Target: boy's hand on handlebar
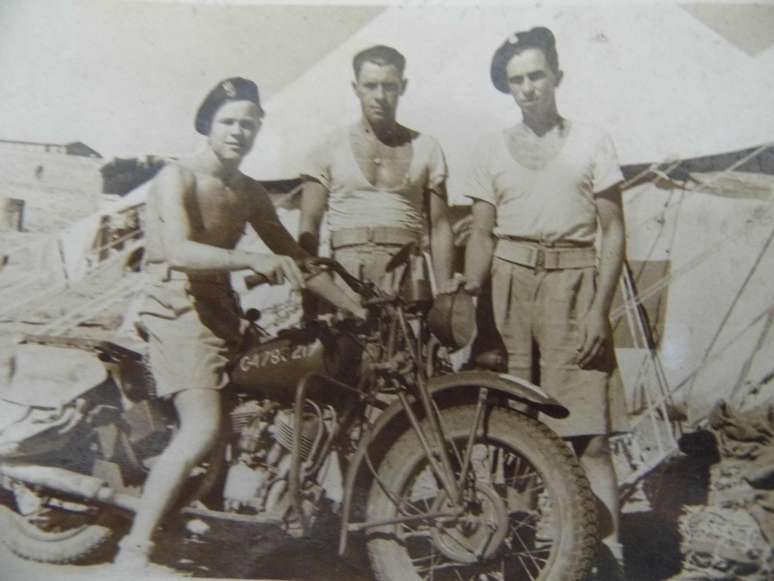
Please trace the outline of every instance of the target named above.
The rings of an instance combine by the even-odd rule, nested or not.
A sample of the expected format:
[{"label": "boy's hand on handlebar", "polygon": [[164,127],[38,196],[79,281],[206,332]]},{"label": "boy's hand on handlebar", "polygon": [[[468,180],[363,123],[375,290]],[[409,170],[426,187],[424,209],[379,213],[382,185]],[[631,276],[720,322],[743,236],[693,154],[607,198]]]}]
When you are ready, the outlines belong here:
[{"label": "boy's hand on handlebar", "polygon": [[281,284],[286,281],[290,283],[291,287],[295,290],[304,288],[304,276],[296,263],[291,257],[278,255],[262,254],[256,256],[251,268],[255,273],[265,277],[270,284]]}]

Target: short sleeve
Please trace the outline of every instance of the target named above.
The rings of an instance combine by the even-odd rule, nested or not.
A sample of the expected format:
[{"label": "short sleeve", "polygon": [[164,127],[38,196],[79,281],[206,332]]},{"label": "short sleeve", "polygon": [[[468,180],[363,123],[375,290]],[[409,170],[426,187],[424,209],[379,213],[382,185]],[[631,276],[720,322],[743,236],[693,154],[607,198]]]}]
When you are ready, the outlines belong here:
[{"label": "short sleeve", "polygon": [[604,191],[625,179],[621,171],[617,155],[613,141],[609,135],[603,134],[598,143],[594,158],[593,185],[592,191],[595,195]]},{"label": "short sleeve", "polygon": [[494,185],[493,174],[491,167],[492,158],[491,151],[491,139],[486,139],[479,143],[474,152],[471,165],[465,183],[465,195],[474,201],[479,200],[496,205],[497,197]]},{"label": "short sleeve", "polygon": [[304,160],[300,175],[301,179],[311,179],[317,181],[330,191],[332,182],[330,154],[331,149],[329,140],[325,140],[322,144],[314,148],[307,156]]},{"label": "short sleeve", "polygon": [[432,140],[430,154],[428,164],[428,174],[427,189],[437,195],[445,196],[446,191],[444,185],[448,177],[448,168],[444,153],[438,141]]}]

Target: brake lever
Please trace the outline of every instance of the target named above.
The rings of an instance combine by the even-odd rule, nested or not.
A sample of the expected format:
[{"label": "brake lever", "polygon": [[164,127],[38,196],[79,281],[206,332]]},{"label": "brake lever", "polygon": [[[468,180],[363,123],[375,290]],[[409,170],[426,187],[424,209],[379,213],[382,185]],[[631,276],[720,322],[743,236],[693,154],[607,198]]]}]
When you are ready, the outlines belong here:
[{"label": "brake lever", "polygon": [[339,262],[332,258],[326,257],[311,257],[299,262],[299,266],[303,269],[312,266],[327,268],[340,276],[344,282],[358,294],[366,298],[378,296],[375,285],[369,281],[362,281],[348,272]]}]

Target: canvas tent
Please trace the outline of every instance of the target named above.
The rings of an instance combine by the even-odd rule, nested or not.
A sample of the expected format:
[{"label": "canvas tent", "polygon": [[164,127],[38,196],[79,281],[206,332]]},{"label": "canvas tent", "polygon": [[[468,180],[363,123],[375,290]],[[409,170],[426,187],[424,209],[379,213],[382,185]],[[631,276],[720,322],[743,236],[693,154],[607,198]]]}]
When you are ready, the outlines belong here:
[{"label": "canvas tent", "polygon": [[[501,41],[514,31],[542,23],[555,31],[565,76],[559,94],[561,111],[569,117],[595,121],[611,133],[629,175],[653,177],[654,162],[666,177],[658,186],[651,181],[629,188],[625,197],[629,256],[635,281],[656,338],[654,356],[631,336],[620,343],[618,351],[625,383],[634,407],[640,385],[660,381],[687,402],[690,420],[700,420],[717,397],[729,397],[745,369],[750,385],[767,384],[774,348],[763,332],[766,312],[774,303],[774,254],[769,245],[773,223],[771,150],[760,146],[773,140],[774,113],[766,96],[774,94],[774,10],[759,6],[685,7],[663,4],[622,6],[389,7],[266,102],[267,117],[254,151],[242,168],[258,179],[281,180],[297,176],[306,155],[334,128],[357,119],[358,111],[351,89],[351,58],[359,49],[378,43],[394,45],[407,55],[409,87],[401,102],[400,120],[438,138],[446,153],[450,171],[449,190],[453,202],[463,202],[469,153],[482,135],[519,121],[518,111],[511,99],[495,91],[488,78],[489,58]],[[630,330],[638,325],[634,305],[616,307],[615,319]],[[722,22],[734,22],[731,35]],[[285,216],[291,226],[295,219],[292,212]],[[132,194],[133,202],[144,190]]]},{"label": "canvas tent", "polygon": [[[762,6],[659,6],[480,6],[388,8],[268,102],[265,125],[254,155],[245,164],[246,171],[262,178],[275,179],[297,175],[305,157],[332,129],[358,118],[357,103],[351,92],[351,58],[358,50],[379,42],[395,46],[406,55],[409,85],[400,105],[400,120],[438,138],[445,151],[450,169],[449,190],[452,201],[463,203],[469,153],[481,136],[519,121],[519,113],[512,100],[496,91],[489,81],[489,63],[493,50],[512,32],[536,25],[547,25],[556,33],[564,77],[559,93],[561,111],[570,118],[591,119],[612,133],[621,161],[633,177],[658,162],[680,182],[662,190],[651,182],[629,189],[625,197],[629,256],[635,275],[648,271],[637,286],[657,301],[648,305],[659,339],[657,345],[667,381],[687,401],[690,419],[699,420],[717,398],[728,395],[760,335],[761,313],[774,303],[774,253],[766,245],[774,218],[771,149],[761,148],[774,136],[774,112],[765,96],[774,94],[774,11]],[[619,355],[628,389],[633,392],[635,382],[651,380],[640,349],[620,348]],[[625,322],[626,309],[618,309],[616,316]],[[741,172],[722,173],[732,166]]]}]

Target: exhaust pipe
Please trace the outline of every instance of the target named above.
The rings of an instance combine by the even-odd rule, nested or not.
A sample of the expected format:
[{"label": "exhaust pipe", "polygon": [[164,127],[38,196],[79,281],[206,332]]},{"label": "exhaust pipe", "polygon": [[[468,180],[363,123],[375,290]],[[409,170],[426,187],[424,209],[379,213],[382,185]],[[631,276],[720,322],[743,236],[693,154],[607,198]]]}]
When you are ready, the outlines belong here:
[{"label": "exhaust pipe", "polygon": [[0,475],[17,480],[31,485],[40,486],[89,500],[94,500],[111,504],[130,511],[135,512],[139,498],[115,492],[104,480],[56,467],[22,464],[0,463]]}]

